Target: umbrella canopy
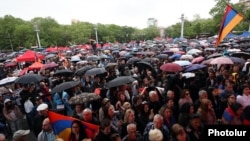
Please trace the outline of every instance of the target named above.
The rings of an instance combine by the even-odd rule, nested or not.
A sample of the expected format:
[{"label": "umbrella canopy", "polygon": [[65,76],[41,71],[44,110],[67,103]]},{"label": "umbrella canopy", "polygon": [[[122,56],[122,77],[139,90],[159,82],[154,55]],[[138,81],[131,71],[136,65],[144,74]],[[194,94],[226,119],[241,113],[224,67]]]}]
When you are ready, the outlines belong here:
[{"label": "umbrella canopy", "polygon": [[196,49],[192,49],[190,50],[185,54],[190,55],[197,54],[203,52],[200,50]]},{"label": "umbrella canopy", "polygon": [[30,70],[35,69],[40,69],[45,65],[39,62],[35,62],[27,68]]},{"label": "umbrella canopy", "polygon": [[203,56],[200,56],[195,58],[192,60],[193,65],[195,63],[199,63],[205,59]]},{"label": "umbrella canopy", "polygon": [[191,64],[191,62],[189,61],[183,60],[180,60],[172,62],[175,63],[181,66],[186,66]]},{"label": "umbrella canopy", "polygon": [[183,55],[179,58],[182,60],[192,60],[193,58],[193,56],[191,55]]},{"label": "umbrella canopy", "polygon": [[80,84],[80,81],[67,81],[69,82],[64,82],[54,87],[51,92],[53,94],[59,92],[63,92],[61,91],[66,90],[74,87]]},{"label": "umbrella canopy", "polygon": [[7,77],[5,78],[1,80],[0,79],[0,84],[1,86],[9,84],[16,82],[14,81],[19,77]]},{"label": "umbrella canopy", "polygon": [[222,56],[223,57],[219,57],[214,59],[209,63],[212,64],[234,64],[232,60],[228,57]]},{"label": "umbrella canopy", "polygon": [[243,64],[247,61],[243,59],[238,57],[229,57],[234,63],[239,64]]},{"label": "umbrella canopy", "polygon": [[100,57],[95,55],[87,57],[87,59],[85,60],[90,61],[96,61],[100,60]]},{"label": "umbrella canopy", "polygon": [[188,79],[188,78],[192,78],[195,77],[195,73],[187,72],[185,73],[183,73],[182,76]]},{"label": "umbrella canopy", "polygon": [[15,83],[26,84],[33,83],[31,82],[35,83],[39,82],[44,79],[41,75],[33,74],[25,74],[27,75],[23,75],[15,80]]},{"label": "umbrella canopy", "polygon": [[79,75],[79,76],[84,74],[87,70],[94,68],[93,66],[83,66],[82,68],[78,69],[75,73],[75,75]]},{"label": "umbrella canopy", "polygon": [[54,62],[48,64],[44,64],[42,68],[41,67],[42,70],[45,69],[53,68],[58,66],[59,65]]},{"label": "umbrella canopy", "polygon": [[68,76],[73,75],[73,71],[64,69],[60,70],[57,70],[54,74],[54,76]]},{"label": "umbrella canopy", "polygon": [[175,63],[168,63],[161,65],[160,68],[162,71],[171,72],[178,72],[183,70],[183,68],[179,65]]},{"label": "umbrella canopy", "polygon": [[24,54],[16,58],[17,62],[33,61],[35,61],[38,59],[42,59],[41,60],[45,58],[44,55],[42,55],[30,50],[27,50]]},{"label": "umbrella canopy", "polygon": [[105,68],[94,68],[87,70],[84,75],[87,76],[96,75],[106,73],[106,72]]},{"label": "umbrella canopy", "polygon": [[107,81],[106,87],[109,88],[115,87],[130,83],[136,80],[137,79],[135,79],[131,76],[122,76],[118,77],[108,82]]},{"label": "umbrella canopy", "polygon": [[161,59],[168,59],[168,55],[166,54],[160,54],[156,56],[156,58]]},{"label": "umbrella canopy", "polygon": [[220,57],[224,55],[220,53],[215,53],[206,57],[207,59]]},{"label": "umbrella canopy", "polygon": [[101,98],[100,96],[94,93],[83,93],[78,95],[77,95],[70,98],[68,102],[69,104],[74,105],[78,104],[82,104],[93,101],[98,100]]},{"label": "umbrella canopy", "polygon": [[137,57],[131,57],[133,58],[129,58],[127,61],[128,64],[133,64],[137,62],[141,61],[141,59]]},{"label": "umbrella canopy", "polygon": [[185,72],[189,72],[201,69],[207,67],[206,65],[202,64],[193,64],[191,65],[185,69]]}]

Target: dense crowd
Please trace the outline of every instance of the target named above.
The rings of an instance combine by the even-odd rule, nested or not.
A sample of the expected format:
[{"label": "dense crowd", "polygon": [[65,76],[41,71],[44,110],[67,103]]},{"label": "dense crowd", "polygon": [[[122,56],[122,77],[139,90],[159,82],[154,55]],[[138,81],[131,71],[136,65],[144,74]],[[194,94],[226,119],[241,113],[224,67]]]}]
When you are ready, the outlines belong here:
[{"label": "dense crowd", "polygon": [[[11,136],[16,141],[22,140],[23,136],[29,134],[29,130],[22,130],[21,120],[26,119],[30,130],[36,136],[38,141],[55,141],[57,137],[54,132],[47,114],[48,110],[79,119],[72,122],[71,129],[71,133],[68,141],[81,141],[83,140],[104,141],[201,141],[205,139],[202,133],[204,126],[209,125],[221,125],[225,124],[230,125],[250,125],[250,81],[248,73],[248,67],[244,72],[242,69],[245,63],[223,64],[216,65],[206,64],[206,67],[201,68],[191,71],[195,75],[188,77],[184,75],[186,67],[182,66],[183,70],[170,72],[162,70],[161,66],[165,64],[180,60],[184,53],[178,57],[171,57],[170,53],[167,58],[157,58],[156,56],[162,53],[167,47],[163,47],[156,51],[149,48],[135,46],[126,51],[131,52],[129,57],[121,54],[125,48],[119,50],[105,49],[94,49],[94,52],[88,51],[82,53],[79,60],[73,61],[69,58],[80,53],[74,48],[63,57],[59,55],[49,58],[43,60],[44,65],[55,61],[56,66],[44,69],[27,70],[27,74],[40,74],[44,79],[39,82],[33,82],[24,84],[16,83],[10,84],[3,86],[9,91],[0,95],[1,109],[1,120],[0,127],[3,134],[7,137]],[[76,104],[70,104],[68,101],[73,97],[83,93],[95,93],[101,97],[96,100],[91,100]],[[95,137],[88,140],[80,121],[78,120],[101,126]],[[107,87],[107,83],[120,76],[126,76],[134,78],[133,82],[113,87]],[[191,55],[193,57],[203,57],[204,59],[193,64],[200,64],[205,61],[208,56],[218,51],[215,50],[207,50],[203,47],[200,47],[198,52]],[[84,73],[78,74],[79,70],[87,66],[90,68],[105,68],[105,72],[86,76]],[[75,86],[53,93],[53,89],[60,84],[72,81],[80,82]],[[1,70],[9,77],[13,76],[15,71],[21,66],[8,67],[1,66]],[[87,60],[87,56],[100,57],[99,59],[88,60],[83,63],[78,63]],[[55,73],[59,70],[66,71],[70,71],[70,73]],[[30,66],[31,62],[25,62],[24,66]],[[184,59],[191,62],[192,58]]]}]

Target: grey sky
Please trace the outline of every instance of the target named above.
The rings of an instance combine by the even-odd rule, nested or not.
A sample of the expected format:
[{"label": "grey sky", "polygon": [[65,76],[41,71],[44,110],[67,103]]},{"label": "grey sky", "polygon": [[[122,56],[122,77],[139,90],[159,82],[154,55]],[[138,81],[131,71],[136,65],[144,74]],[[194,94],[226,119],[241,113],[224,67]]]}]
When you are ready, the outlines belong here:
[{"label": "grey sky", "polygon": [[[47,17],[49,16],[54,19],[61,24],[70,24],[72,19],[77,19],[81,21],[85,21],[93,23],[114,24],[123,26],[125,25],[139,28],[143,28],[147,26],[147,18],[156,18],[158,21],[158,25],[165,27],[171,25],[175,23],[180,22],[180,17],[183,12],[187,19],[192,20],[195,14],[199,14],[202,18],[206,18],[210,17],[209,11],[215,4],[215,0],[1,0],[0,17],[7,15],[11,15],[15,17],[20,18],[24,20],[30,20],[35,17]],[[233,3],[239,0],[231,0]]]}]

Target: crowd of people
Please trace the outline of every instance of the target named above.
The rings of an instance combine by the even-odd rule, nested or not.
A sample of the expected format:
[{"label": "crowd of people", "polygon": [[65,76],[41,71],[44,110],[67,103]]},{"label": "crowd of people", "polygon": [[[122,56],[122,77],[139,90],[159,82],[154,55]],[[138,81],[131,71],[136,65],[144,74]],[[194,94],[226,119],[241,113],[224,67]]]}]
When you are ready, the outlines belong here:
[{"label": "crowd of people", "polygon": [[[201,141],[205,139],[202,133],[204,126],[209,125],[250,125],[250,79],[247,71],[242,72],[243,64],[231,64],[211,65],[192,71],[196,75],[192,77],[187,77],[183,75],[184,71],[169,72],[161,70],[162,64],[171,63],[181,58],[161,58],[155,59],[157,55],[167,48],[162,46],[160,50],[156,51],[138,46],[136,51],[130,54],[130,59],[119,54],[122,50],[112,52],[112,49],[101,49],[93,52],[97,56],[106,56],[105,58],[89,61],[83,64],[72,61],[66,56],[60,59],[58,55],[44,60],[43,63],[54,62],[59,65],[51,68],[36,70],[30,70],[25,73],[29,74],[34,73],[44,77],[43,81],[24,84],[15,83],[13,84],[8,84],[9,93],[0,95],[0,100],[2,108],[0,128],[4,134],[0,134],[0,139],[11,136],[16,141],[24,141],[26,136],[31,132],[35,135],[38,141],[51,141],[60,140],[54,132],[46,111],[54,111],[67,116],[73,117],[79,120],[74,120],[71,125],[71,133],[67,141],[81,141],[85,140],[100,141],[176,141]],[[86,76],[84,74],[76,75],[77,73],[54,75],[57,70],[68,70],[74,72],[89,65],[93,68],[105,68],[106,72],[101,74]],[[68,104],[69,99],[83,93],[95,93],[100,95],[100,99],[79,104]],[[90,139],[86,137],[86,134],[80,121],[83,121],[100,126],[100,130],[95,137]],[[112,80],[122,76],[130,76],[135,79],[132,83],[124,84],[119,86],[107,88],[106,84]],[[52,93],[54,88],[58,85],[70,81],[79,81],[78,85],[60,92]],[[199,53],[193,54],[193,57],[206,57],[216,52],[215,50],[206,52],[202,46]],[[2,66],[2,70],[7,73],[7,77],[13,76],[13,72],[18,66],[8,69]],[[26,119],[29,126],[29,130],[22,130],[21,120]],[[88,52],[81,56],[81,60],[86,60],[87,56],[93,56],[92,52]],[[143,66],[136,64],[146,58],[151,60]],[[69,56],[75,55],[79,53],[73,47]],[[139,59],[134,62],[129,62],[131,58]],[[111,63],[117,63],[114,65],[108,65]],[[185,59],[191,62],[192,59]]]}]

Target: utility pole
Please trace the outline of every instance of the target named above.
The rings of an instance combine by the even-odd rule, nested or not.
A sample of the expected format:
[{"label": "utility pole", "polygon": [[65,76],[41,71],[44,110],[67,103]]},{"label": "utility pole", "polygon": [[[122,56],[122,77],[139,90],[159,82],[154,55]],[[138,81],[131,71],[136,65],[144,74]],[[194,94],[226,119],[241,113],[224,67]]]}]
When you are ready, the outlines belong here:
[{"label": "utility pole", "polygon": [[14,51],[13,46],[10,34],[8,32],[8,37],[12,51],[13,53]]},{"label": "utility pole", "polygon": [[183,38],[184,37],[183,33],[184,35],[184,14],[181,14],[181,34],[180,38]]},{"label": "utility pole", "polygon": [[96,40],[96,44],[98,44],[98,36],[97,29],[98,31],[97,26],[94,27],[95,31]]},{"label": "utility pole", "polygon": [[37,40],[38,44],[38,48],[42,47],[41,46],[40,42],[39,31],[41,30],[38,29],[38,25],[35,25],[34,28],[36,32]]}]

